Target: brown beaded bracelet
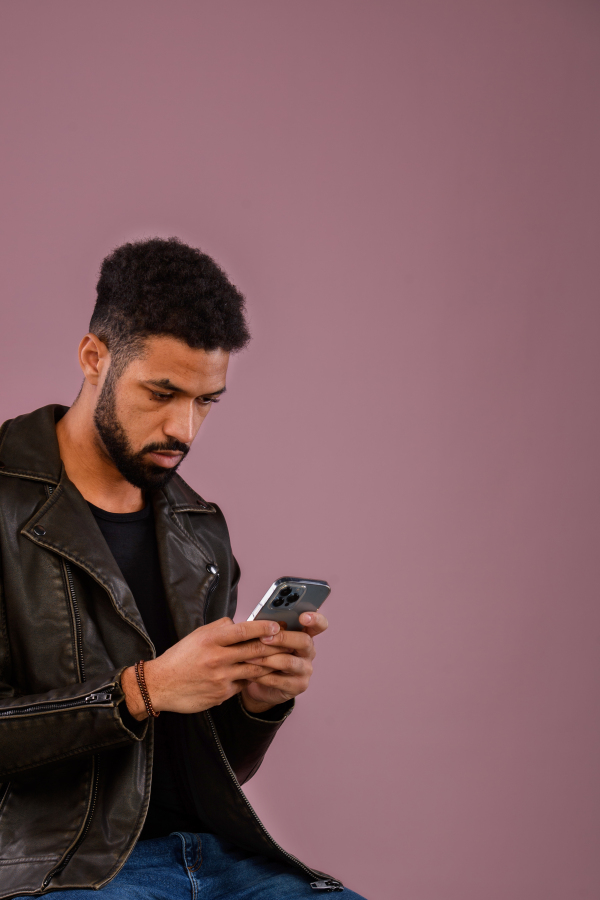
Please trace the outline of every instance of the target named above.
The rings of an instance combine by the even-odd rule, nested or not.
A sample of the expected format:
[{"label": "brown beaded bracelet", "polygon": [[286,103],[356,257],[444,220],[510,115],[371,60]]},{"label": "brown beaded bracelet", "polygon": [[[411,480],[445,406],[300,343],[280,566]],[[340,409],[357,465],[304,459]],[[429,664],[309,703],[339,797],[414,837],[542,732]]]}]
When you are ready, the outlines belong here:
[{"label": "brown beaded bracelet", "polygon": [[160,712],[156,712],[153,707],[145,681],[144,670],[144,661],[140,659],[140,662],[135,664],[135,676],[149,717],[157,718],[160,714]]}]

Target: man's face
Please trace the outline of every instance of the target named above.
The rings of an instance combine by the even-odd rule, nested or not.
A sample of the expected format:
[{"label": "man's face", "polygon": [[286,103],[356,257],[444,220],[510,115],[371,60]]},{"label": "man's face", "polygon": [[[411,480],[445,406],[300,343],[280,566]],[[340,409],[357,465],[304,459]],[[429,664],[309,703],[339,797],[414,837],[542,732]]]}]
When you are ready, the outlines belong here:
[{"label": "man's face", "polygon": [[194,349],[173,337],[149,337],[145,342],[144,355],[131,361],[119,377],[114,376],[109,365],[94,412],[94,422],[102,449],[125,479],[143,491],[162,487],[171,479],[187,452],[211,406],[224,391],[229,354],[222,350],[209,351]]}]

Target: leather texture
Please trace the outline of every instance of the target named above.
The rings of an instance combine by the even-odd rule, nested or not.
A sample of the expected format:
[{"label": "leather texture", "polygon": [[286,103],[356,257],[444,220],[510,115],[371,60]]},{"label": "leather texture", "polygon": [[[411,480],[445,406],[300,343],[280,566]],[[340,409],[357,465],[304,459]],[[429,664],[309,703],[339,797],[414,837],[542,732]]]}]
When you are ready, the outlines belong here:
[{"label": "leather texture", "polygon": [[[99,888],[114,877],[129,856],[141,831],[149,800],[152,765],[153,722],[136,723],[120,714],[122,670],[141,658],[150,659],[155,653],[129,589],[100,532],[86,501],[67,477],[60,458],[55,428],[66,407],[48,406],[5,423],[0,430],[0,898],[70,888]],[[311,877],[324,875],[305,866],[274,844],[238,786],[255,772],[291,705],[276,722],[247,714],[236,696],[213,710],[184,717],[184,736],[188,749],[190,786],[200,815],[218,835],[245,848],[296,865]],[[179,639],[205,623],[234,614],[239,570],[231,552],[227,527],[219,508],[203,500],[177,474],[166,488],[153,494],[160,562],[168,604]]]}]

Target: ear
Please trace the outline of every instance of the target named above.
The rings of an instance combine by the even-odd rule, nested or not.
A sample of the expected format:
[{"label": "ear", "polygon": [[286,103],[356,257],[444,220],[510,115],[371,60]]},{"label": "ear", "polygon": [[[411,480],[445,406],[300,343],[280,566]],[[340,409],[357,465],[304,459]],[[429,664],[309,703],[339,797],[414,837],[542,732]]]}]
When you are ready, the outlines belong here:
[{"label": "ear", "polygon": [[87,333],[79,344],[79,361],[86,380],[91,384],[97,386],[110,361],[110,355],[107,345],[93,333]]}]

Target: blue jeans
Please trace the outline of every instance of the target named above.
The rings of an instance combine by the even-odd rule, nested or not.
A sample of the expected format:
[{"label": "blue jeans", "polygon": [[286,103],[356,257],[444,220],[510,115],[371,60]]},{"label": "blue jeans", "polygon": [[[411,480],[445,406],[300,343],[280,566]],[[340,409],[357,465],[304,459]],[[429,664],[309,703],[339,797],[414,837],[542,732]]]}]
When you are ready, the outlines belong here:
[{"label": "blue jeans", "polygon": [[[82,889],[59,891],[49,894],[49,900],[164,900],[281,900],[315,900],[328,895],[324,891],[311,889],[310,884],[313,879],[294,867],[272,861],[262,856],[253,855],[211,834],[176,833],[166,837],[138,842],[131,855],[117,876],[100,890]],[[344,900],[365,900],[357,894],[344,887]],[[13,900],[32,900],[24,897]]]}]

